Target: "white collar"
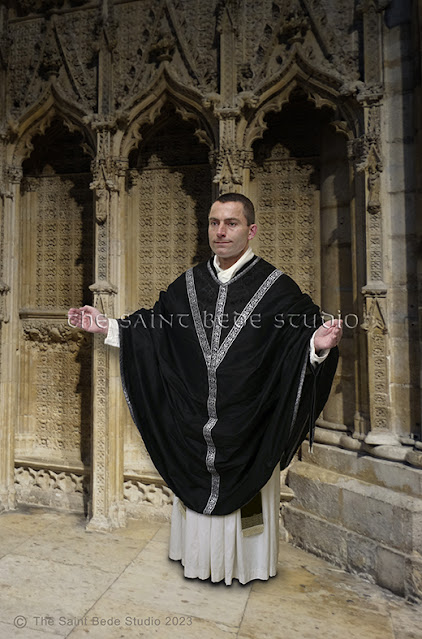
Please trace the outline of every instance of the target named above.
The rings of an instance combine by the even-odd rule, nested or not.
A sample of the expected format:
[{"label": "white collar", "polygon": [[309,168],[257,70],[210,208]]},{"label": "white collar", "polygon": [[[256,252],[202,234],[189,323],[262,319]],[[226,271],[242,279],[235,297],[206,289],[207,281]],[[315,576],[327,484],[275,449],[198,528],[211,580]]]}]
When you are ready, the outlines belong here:
[{"label": "white collar", "polygon": [[223,283],[227,282],[236,274],[238,270],[254,257],[254,254],[250,246],[245,253],[230,267],[226,269],[222,269],[219,264],[218,256],[214,255],[213,263],[217,273],[218,279]]}]

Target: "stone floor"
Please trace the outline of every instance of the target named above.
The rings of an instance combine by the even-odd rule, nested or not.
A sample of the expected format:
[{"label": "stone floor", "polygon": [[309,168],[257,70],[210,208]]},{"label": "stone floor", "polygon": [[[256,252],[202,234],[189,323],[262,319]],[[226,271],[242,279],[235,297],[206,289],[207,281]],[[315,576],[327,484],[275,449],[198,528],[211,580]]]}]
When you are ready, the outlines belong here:
[{"label": "stone floor", "polygon": [[131,637],[218,639],[266,639],[422,639],[422,607],[410,604],[386,591],[367,583],[289,545],[281,543],[278,576],[267,582],[254,582],[246,586],[217,584],[184,579],[179,564],[167,559],[168,524],[130,520],[127,527],[108,534],[86,533],[82,516],[33,508],[28,508],[0,515],[0,639],[51,639],[64,637],[113,639]]}]

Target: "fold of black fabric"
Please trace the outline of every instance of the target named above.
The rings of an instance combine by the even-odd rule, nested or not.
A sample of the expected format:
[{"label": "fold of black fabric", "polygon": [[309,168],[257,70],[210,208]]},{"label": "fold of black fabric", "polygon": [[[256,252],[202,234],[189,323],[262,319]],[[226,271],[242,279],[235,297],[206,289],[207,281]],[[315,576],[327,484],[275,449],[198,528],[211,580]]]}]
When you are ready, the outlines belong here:
[{"label": "fold of black fabric", "polygon": [[322,322],[318,308],[291,279],[263,260],[255,259],[224,286],[219,282],[209,263],[200,264],[176,280],[160,298],[152,310],[142,309],[120,321],[121,372],[124,391],[134,420],[154,464],[168,485],[188,508],[204,514],[225,515],[248,503],[269,479],[277,463],[285,468],[310,429],[312,436],[315,419],[328,398],[338,359],[338,350],[333,348],[326,361],[315,370],[309,368],[309,344],[312,334]]}]

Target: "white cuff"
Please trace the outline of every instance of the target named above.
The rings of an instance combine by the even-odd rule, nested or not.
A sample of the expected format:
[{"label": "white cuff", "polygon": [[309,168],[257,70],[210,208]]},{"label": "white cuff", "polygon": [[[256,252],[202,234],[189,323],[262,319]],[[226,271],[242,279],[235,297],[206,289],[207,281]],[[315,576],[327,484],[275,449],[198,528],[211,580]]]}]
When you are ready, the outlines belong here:
[{"label": "white cuff", "polygon": [[119,327],[118,323],[116,319],[109,319],[108,332],[104,342],[107,345],[116,347],[120,347],[120,342]]},{"label": "white cuff", "polygon": [[310,362],[312,366],[316,366],[318,364],[322,363],[327,357],[330,351],[330,349],[325,349],[321,351],[319,355],[316,354],[315,349],[314,340],[315,336],[315,332],[314,332],[311,338],[310,343]]}]

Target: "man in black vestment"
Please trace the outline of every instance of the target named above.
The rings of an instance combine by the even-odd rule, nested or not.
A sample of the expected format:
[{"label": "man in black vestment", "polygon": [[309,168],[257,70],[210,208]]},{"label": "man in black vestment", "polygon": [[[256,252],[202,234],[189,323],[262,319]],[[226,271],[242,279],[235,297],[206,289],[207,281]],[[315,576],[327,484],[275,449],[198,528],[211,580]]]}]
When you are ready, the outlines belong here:
[{"label": "man in black vestment", "polygon": [[155,466],[175,494],[170,545],[170,558],[183,561],[185,576],[229,583],[235,577],[243,584],[253,579],[266,579],[276,573],[278,539],[279,469],[287,466],[308,433],[312,445],[314,422],[328,397],[338,358],[337,346],[342,334],[341,321],[335,320],[324,326],[318,308],[287,275],[252,253],[249,242],[257,232],[252,201],[240,194],[224,194],[213,203],[209,216],[209,240],[213,258],[192,268],[175,280],[161,296],[152,310],[142,309],[120,320],[107,319],[91,306],[68,310],[71,325],[107,335],[106,343],[120,347],[122,385],[131,413]]}]

